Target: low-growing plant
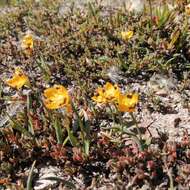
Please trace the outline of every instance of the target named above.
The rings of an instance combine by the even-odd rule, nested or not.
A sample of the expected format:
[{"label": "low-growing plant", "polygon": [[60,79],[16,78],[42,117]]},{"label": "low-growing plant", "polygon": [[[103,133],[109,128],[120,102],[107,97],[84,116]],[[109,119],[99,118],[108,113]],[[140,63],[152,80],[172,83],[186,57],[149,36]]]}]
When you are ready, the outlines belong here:
[{"label": "low-growing plant", "polygon": [[[87,11],[71,8],[68,12],[62,13],[61,1],[45,0],[36,2],[29,0],[21,3],[17,2],[13,12],[3,13],[0,17],[1,30],[0,35],[0,63],[0,102],[2,110],[0,125],[0,174],[3,178],[0,182],[0,186],[7,186],[23,189],[27,186],[27,190],[32,188],[32,178],[35,167],[47,160],[51,163],[55,163],[64,168],[64,172],[71,176],[85,171],[88,177],[93,178],[94,173],[87,173],[93,171],[102,164],[98,170],[107,175],[122,173],[119,180],[126,181],[128,189],[134,186],[141,188],[144,182],[156,189],[165,179],[167,188],[175,188],[176,184],[188,183],[186,177],[190,172],[186,170],[178,168],[180,162],[185,168],[189,158],[189,142],[188,133],[185,133],[180,143],[165,143],[169,136],[158,132],[159,137],[155,138],[150,134],[147,138],[139,126],[140,121],[136,110],[143,99],[143,95],[133,91],[125,90],[124,81],[129,87],[131,78],[135,76],[135,82],[140,76],[142,81],[149,79],[154,72],[166,72],[170,69],[179,74],[189,70],[189,6],[184,2],[177,5],[180,9],[175,8],[171,9],[166,3],[155,8],[153,1],[149,1],[149,10],[136,14],[132,12],[128,12],[123,8],[115,11],[111,9],[107,16],[102,15],[104,8],[94,3],[86,4]],[[18,176],[17,172],[23,171],[27,167],[31,167],[27,183],[22,179],[18,188],[16,186]],[[153,97],[151,99],[155,110],[160,110],[163,105],[160,100]],[[122,76],[114,71],[109,71],[113,68],[121,69]],[[65,183],[68,182],[62,179],[56,179]],[[97,88],[94,93],[95,86],[99,86],[104,85]],[[13,72],[12,77],[6,76]],[[109,82],[111,79],[114,83]]]}]

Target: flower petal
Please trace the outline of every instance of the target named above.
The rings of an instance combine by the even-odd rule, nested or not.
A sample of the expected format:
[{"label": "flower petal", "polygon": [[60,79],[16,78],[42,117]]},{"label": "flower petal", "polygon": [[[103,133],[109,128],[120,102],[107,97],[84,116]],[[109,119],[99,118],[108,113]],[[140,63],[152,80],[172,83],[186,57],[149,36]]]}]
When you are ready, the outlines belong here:
[{"label": "flower petal", "polygon": [[45,90],[43,96],[44,94],[45,100],[44,98],[44,103],[46,107],[46,108],[51,109],[56,109],[66,107],[66,108],[68,111],[71,110],[70,103],[70,98],[67,90],[64,86],[60,85],[56,85],[53,87],[49,88]]}]

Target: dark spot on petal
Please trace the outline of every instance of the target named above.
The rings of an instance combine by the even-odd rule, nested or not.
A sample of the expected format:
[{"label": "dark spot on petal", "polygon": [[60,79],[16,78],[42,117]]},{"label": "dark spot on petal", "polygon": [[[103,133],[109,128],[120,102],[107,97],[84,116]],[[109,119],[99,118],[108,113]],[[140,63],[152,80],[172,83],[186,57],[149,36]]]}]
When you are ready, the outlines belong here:
[{"label": "dark spot on petal", "polygon": [[61,88],[59,87],[54,88],[58,90]]},{"label": "dark spot on petal", "polygon": [[127,98],[132,99],[133,95],[132,94],[128,94],[127,97]]}]

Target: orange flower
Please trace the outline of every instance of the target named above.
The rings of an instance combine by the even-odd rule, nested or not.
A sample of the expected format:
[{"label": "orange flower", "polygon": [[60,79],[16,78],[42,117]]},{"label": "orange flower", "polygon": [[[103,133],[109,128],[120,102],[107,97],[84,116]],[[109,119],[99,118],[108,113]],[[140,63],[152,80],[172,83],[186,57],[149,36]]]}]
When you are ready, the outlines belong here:
[{"label": "orange flower", "polygon": [[92,99],[93,100],[98,103],[106,103],[106,99],[104,95],[104,91],[103,88],[98,88],[96,91],[98,95],[99,96],[93,96]]},{"label": "orange flower", "polygon": [[71,110],[70,98],[67,90],[64,86],[60,85],[56,85],[53,87],[49,88],[44,91],[44,95],[45,99],[44,98],[44,103],[46,107],[46,108],[51,109],[56,109],[65,107],[67,110],[68,111],[70,112]]},{"label": "orange flower", "polygon": [[20,68],[16,68],[15,71],[15,73],[12,78],[6,81],[7,84],[13,88],[19,89],[23,86],[25,85],[30,86],[30,83],[28,78],[23,72]]},{"label": "orange flower", "polygon": [[138,102],[138,94],[134,93],[135,94],[125,94],[127,95],[120,94],[118,100],[118,110],[121,112],[134,112],[136,106]]},{"label": "orange flower", "polygon": [[93,96],[92,99],[98,103],[107,103],[115,101],[119,97],[120,91],[117,85],[112,85],[112,84],[108,82],[102,87],[104,88],[98,88],[97,91],[98,96],[97,94],[97,96]]},{"label": "orange flower", "polygon": [[34,44],[33,36],[30,34],[26,34],[21,41],[21,47],[25,54],[30,55],[31,55],[33,50]]}]

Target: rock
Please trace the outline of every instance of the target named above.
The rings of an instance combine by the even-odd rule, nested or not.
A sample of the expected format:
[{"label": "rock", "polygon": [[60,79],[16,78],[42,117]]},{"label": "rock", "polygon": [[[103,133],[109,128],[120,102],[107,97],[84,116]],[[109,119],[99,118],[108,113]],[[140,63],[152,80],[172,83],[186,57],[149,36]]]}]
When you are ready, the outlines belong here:
[{"label": "rock", "polygon": [[127,5],[127,10],[136,12],[140,12],[143,11],[144,7],[144,0],[129,0],[128,2],[127,0],[126,7]]},{"label": "rock", "polygon": [[60,177],[60,169],[57,167],[51,166],[47,166],[49,167],[44,167],[40,169],[39,179],[36,182],[35,180],[34,190],[44,190],[54,187],[58,184],[58,181],[54,180],[48,180],[44,178],[47,178]]},{"label": "rock", "polygon": [[104,1],[98,0],[64,0],[61,6],[59,11],[61,16],[62,15],[63,15],[70,11],[70,7],[72,7],[72,5],[75,9],[84,10],[85,5],[86,5],[89,3],[94,3],[103,7],[107,9],[115,9],[120,8],[124,6],[125,6],[128,11],[140,12],[141,11],[144,9],[144,0],[109,0],[102,0]]}]

